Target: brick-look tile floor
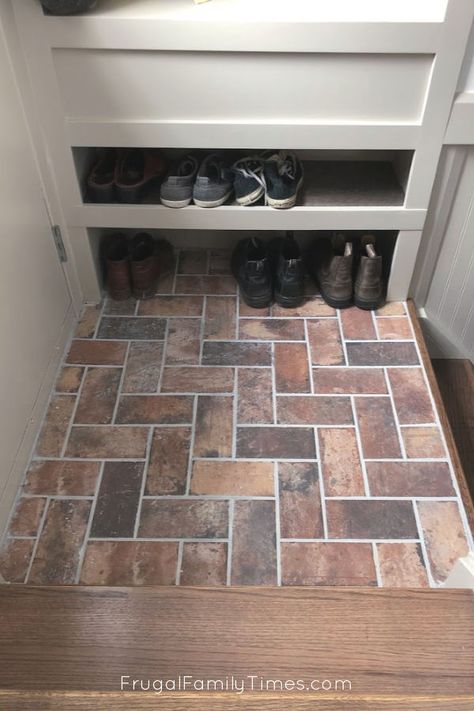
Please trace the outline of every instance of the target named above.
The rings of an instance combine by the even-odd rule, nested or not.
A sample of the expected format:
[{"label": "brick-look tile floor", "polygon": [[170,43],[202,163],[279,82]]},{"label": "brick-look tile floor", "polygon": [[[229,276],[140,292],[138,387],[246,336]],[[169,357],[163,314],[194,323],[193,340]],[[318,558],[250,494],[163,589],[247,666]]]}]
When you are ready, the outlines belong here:
[{"label": "brick-look tile floor", "polygon": [[277,306],[259,312],[239,303],[235,282],[228,272],[228,253],[184,251],[178,257],[176,274],[164,280],[155,299],[86,307],[66,356],[0,555],[0,572],[7,581],[37,584],[342,585],[423,587],[442,583],[458,557],[467,553],[469,536],[458,492],[405,305],[392,302],[376,314],[351,309],[338,313],[310,293],[304,306],[288,311]]}]

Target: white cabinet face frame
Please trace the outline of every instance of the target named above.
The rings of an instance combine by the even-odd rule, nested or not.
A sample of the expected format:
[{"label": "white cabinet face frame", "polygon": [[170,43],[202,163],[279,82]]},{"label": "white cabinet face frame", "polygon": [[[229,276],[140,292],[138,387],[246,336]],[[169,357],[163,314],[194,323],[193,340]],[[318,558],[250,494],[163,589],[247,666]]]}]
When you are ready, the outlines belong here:
[{"label": "white cabinet face frame", "polygon": [[[85,236],[87,227],[186,228],[195,225],[202,229],[322,229],[391,229],[402,230],[393,265],[391,293],[406,297],[400,285],[409,282],[474,11],[472,0],[387,2],[397,8],[384,12],[371,0],[363,0],[360,21],[337,22],[319,0],[311,3],[295,0],[294,11],[280,1],[276,15],[257,16],[246,0],[222,0],[194,7],[189,0],[138,0],[126,7],[103,0],[96,12],[80,17],[45,17],[38,2],[30,0],[13,4],[47,147],[59,190],[83,284],[96,283],[94,262]],[[204,215],[189,207],[174,215],[158,206],[83,206],[71,150],[72,146],[96,146],[100,145],[243,148],[284,147],[298,149],[372,150],[377,149],[414,150],[403,207],[300,207],[282,214],[263,207],[240,212],[230,206]],[[226,96],[226,77],[235,90]],[[221,83],[221,106],[217,105]],[[286,93],[293,99],[285,103]]]}]

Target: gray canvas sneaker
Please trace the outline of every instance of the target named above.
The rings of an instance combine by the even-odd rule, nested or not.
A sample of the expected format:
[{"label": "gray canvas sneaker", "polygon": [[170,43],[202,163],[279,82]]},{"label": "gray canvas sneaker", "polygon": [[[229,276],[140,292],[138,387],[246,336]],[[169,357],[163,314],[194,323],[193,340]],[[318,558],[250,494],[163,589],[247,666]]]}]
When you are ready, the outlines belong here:
[{"label": "gray canvas sneaker", "polygon": [[193,195],[194,203],[200,207],[210,208],[222,205],[229,199],[233,192],[232,175],[223,158],[217,154],[211,154],[204,159],[200,167],[194,184]]},{"label": "gray canvas sneaker", "polygon": [[198,160],[192,155],[186,155],[183,159],[171,166],[171,168],[163,182],[160,189],[160,199],[162,204],[168,207],[175,208],[181,208],[190,204],[193,196],[193,187],[198,169]]}]

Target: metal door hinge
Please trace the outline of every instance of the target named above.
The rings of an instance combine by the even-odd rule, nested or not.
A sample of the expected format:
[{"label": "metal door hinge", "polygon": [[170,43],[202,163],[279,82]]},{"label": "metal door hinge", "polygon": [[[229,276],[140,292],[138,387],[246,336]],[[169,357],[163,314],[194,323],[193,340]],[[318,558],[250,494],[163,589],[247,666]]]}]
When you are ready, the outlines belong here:
[{"label": "metal door hinge", "polygon": [[59,259],[61,263],[67,262],[68,259],[61,232],[61,229],[59,225],[52,225],[52,233],[58,255]]}]

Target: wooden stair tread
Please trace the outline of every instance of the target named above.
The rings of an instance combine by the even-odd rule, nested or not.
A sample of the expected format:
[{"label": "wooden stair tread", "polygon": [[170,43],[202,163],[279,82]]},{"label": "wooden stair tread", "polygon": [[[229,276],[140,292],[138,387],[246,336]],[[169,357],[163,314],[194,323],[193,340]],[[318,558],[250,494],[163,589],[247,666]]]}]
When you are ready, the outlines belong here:
[{"label": "wooden stair tread", "polygon": [[[85,708],[86,695],[77,692],[119,692],[121,674],[138,679],[174,678],[185,673],[201,679],[241,678],[253,673],[267,679],[346,679],[352,682],[352,693],[283,694],[287,704],[291,697],[293,708],[309,709],[307,696],[339,704],[320,708],[352,708],[344,702],[360,697],[358,709],[389,708],[435,709],[438,703],[449,709],[474,708],[474,594],[465,590],[329,588],[183,588],[165,587],[115,588],[0,586],[0,614],[2,637],[0,648],[0,689],[20,692],[39,691],[76,692],[65,701],[59,694],[57,707],[52,695],[20,694],[17,708],[28,709],[29,698],[36,698],[36,708]],[[239,696],[211,694],[205,703],[202,692],[197,692],[181,708],[241,708]],[[156,703],[158,696],[141,693],[134,696],[133,708],[149,708],[147,699]],[[173,694],[164,708],[180,708]],[[124,708],[112,693],[110,709]],[[247,708],[252,708],[253,699],[246,694]],[[6,706],[13,709],[13,695]],[[262,704],[262,693],[254,702]]]}]

